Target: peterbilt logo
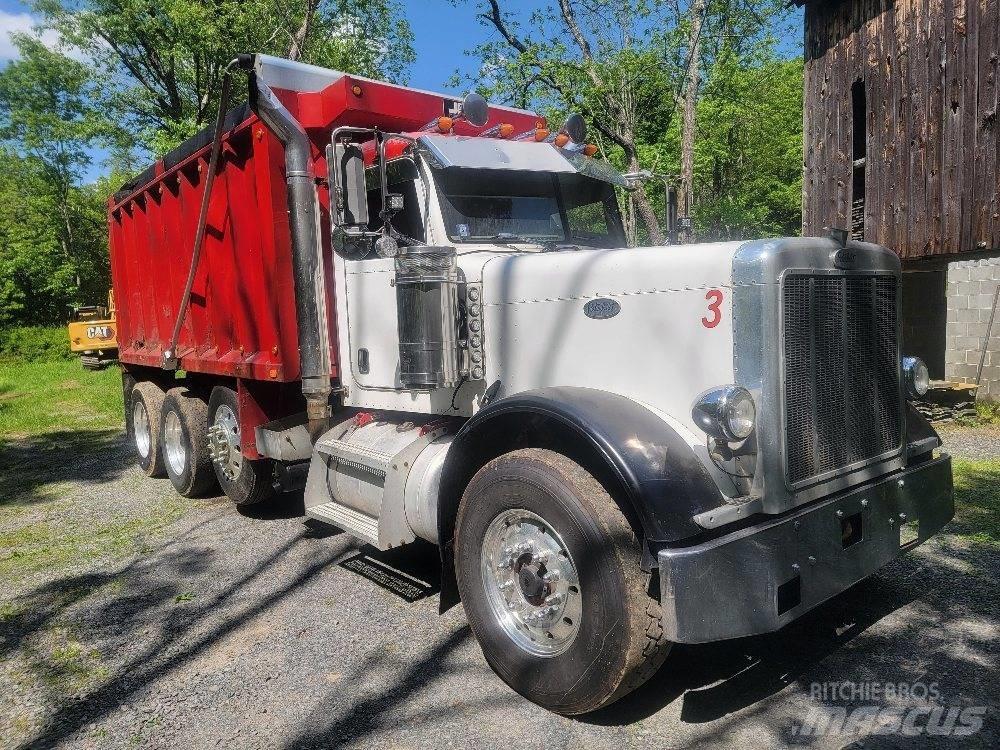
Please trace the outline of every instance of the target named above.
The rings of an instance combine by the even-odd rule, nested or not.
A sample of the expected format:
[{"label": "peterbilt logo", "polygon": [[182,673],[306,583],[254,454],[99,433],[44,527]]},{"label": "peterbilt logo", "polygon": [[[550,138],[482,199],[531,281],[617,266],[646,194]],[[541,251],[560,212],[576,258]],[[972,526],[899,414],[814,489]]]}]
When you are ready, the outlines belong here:
[{"label": "peterbilt logo", "polygon": [[857,265],[859,258],[858,252],[851,248],[845,247],[837,250],[833,255],[833,262],[836,268],[847,269],[853,268]]},{"label": "peterbilt logo", "polygon": [[608,319],[614,317],[620,312],[621,306],[616,300],[604,298],[598,298],[588,301],[584,306],[584,312],[587,317],[594,319]]}]

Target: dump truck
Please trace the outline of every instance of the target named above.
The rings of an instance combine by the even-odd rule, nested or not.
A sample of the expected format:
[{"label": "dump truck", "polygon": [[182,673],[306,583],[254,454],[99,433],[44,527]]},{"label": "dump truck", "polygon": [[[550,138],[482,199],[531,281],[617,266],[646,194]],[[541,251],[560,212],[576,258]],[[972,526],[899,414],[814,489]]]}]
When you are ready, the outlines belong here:
[{"label": "dump truck", "polygon": [[442,611],[461,602],[488,663],[512,689],[552,711],[570,715],[594,711],[635,689],[661,667],[673,643],[703,643],[776,631],[937,533],[953,515],[951,464],[937,435],[909,402],[928,388],[926,366],[900,350],[900,263],[894,252],[844,235],[628,248],[617,198],[636,184],[597,156],[579,116],[556,128],[533,112],[403,87],[256,53],[233,61],[232,77],[248,77],[248,104],[221,110],[217,124],[159,160],[109,200],[110,247],[128,434],[139,465],[150,477],[167,476],[183,497],[222,490],[240,508],[268,501],[296,474],[304,475],[304,513],[382,551],[424,540],[440,550]]}]

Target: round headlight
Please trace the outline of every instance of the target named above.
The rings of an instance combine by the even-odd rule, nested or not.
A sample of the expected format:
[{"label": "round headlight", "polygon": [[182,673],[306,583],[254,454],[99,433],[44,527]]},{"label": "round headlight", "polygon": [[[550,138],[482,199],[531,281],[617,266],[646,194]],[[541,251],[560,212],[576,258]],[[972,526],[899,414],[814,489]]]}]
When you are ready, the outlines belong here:
[{"label": "round headlight", "polygon": [[724,426],[731,437],[737,440],[744,440],[752,434],[755,424],[755,405],[750,393],[741,388],[733,391],[727,400],[724,421]]},{"label": "round headlight", "polygon": [[924,396],[928,392],[930,382],[928,370],[925,363],[919,358],[915,357],[904,357],[902,361],[904,378],[908,392],[911,398],[916,398]]},{"label": "round headlight", "polygon": [[754,432],[756,413],[755,404],[750,393],[744,387],[732,385],[710,390],[699,396],[692,409],[692,418],[699,427],[708,434],[721,440],[736,442],[747,439]]}]

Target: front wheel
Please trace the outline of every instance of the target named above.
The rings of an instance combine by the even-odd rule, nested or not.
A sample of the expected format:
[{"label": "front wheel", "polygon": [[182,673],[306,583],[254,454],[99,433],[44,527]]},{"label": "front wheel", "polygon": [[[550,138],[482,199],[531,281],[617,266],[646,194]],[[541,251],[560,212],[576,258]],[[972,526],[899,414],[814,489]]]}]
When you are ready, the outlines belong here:
[{"label": "front wheel", "polygon": [[659,603],[647,594],[647,577],[640,569],[641,549],[632,528],[609,494],[591,474],[567,457],[548,450],[530,449],[511,452],[491,461],[474,476],[463,495],[456,523],[455,561],[458,584],[467,617],[490,666],[514,690],[541,706],[566,715],[582,714],[608,705],[645,682],[660,667],[671,646],[664,636]]},{"label": "front wheel", "polygon": [[218,386],[213,389],[209,403],[209,428],[210,450],[217,479],[223,491],[237,506],[244,507],[260,504],[274,498],[274,462],[267,458],[254,460],[246,458],[242,451],[242,439],[237,395],[230,387]]}]

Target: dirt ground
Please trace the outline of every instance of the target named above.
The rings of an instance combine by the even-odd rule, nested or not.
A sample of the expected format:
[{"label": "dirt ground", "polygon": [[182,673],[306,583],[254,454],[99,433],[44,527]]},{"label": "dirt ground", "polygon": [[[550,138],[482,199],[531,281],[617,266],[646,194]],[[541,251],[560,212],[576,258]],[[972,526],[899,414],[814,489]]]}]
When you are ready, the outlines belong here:
[{"label": "dirt ground", "polygon": [[[811,710],[821,706],[974,709],[984,726],[961,743],[980,747],[1000,747],[996,718],[1000,693],[1000,548],[994,538],[974,539],[980,515],[959,516],[943,534],[776,634],[702,646],[677,646],[662,669],[643,689],[598,714],[576,719],[557,717],[523,700],[496,678],[482,658],[460,607],[438,616],[436,551],[424,545],[382,555],[329,527],[303,520],[301,496],[287,495],[280,509],[254,517],[236,512],[225,498],[179,504],[167,480],[146,480],[130,464],[121,436],[108,434],[99,453],[80,452],[57,441],[45,447],[44,462],[27,446],[6,455],[3,482],[22,484],[18,522],[102,529],[106,545],[96,552],[79,538],[56,567],[34,566],[30,556],[3,580],[0,620],[0,746],[12,748],[333,748],[410,748],[769,747],[804,744],[820,747],[952,746],[960,741],[919,730],[914,734],[801,736]],[[874,700],[823,695],[824,683],[883,686]],[[973,472],[969,481],[995,498],[997,473]],[[912,685],[915,696],[888,695],[885,685]],[[19,549],[34,550],[42,543],[28,539]],[[160,523],[138,523],[159,512]],[[964,438],[948,436],[960,448]]]}]

